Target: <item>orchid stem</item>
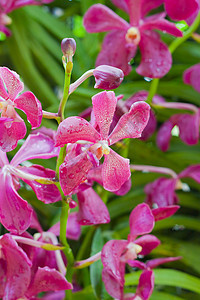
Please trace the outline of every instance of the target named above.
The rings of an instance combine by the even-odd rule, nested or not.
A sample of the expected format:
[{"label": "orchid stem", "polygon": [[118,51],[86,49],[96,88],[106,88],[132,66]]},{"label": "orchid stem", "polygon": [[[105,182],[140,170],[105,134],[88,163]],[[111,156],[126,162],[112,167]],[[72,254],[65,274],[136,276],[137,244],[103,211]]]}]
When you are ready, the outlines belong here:
[{"label": "orchid stem", "polygon": [[[176,38],[171,44],[169,47],[169,52],[170,50],[171,54],[183,43],[191,36],[192,36],[193,32],[196,31],[199,26],[200,22],[200,13],[199,13],[196,18],[195,20],[188,30],[184,33],[183,37]],[[148,96],[146,102],[150,104],[152,103],[152,100],[155,95],[156,94],[159,82],[159,78],[156,78],[152,80]]]}]

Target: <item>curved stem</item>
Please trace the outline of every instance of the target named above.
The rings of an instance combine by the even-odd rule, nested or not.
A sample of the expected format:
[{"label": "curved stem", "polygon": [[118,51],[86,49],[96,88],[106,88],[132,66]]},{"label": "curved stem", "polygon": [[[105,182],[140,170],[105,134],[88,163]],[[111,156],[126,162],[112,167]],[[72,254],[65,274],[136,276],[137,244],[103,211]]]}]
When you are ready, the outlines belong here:
[{"label": "curved stem", "polygon": [[[200,13],[199,13],[195,20],[188,30],[184,33],[183,37],[177,38],[173,41],[169,47],[169,52],[170,50],[171,54],[183,43],[192,35],[194,31],[196,31],[200,23]],[[147,99],[147,103],[151,104],[152,100],[155,95],[156,94],[159,82],[159,80],[160,79],[156,78],[152,80],[149,92]]]},{"label": "curved stem", "polygon": [[133,171],[143,171],[159,173],[165,174],[169,175],[174,178],[177,178],[177,174],[172,170],[168,168],[152,166],[150,165],[130,165],[130,169]]}]

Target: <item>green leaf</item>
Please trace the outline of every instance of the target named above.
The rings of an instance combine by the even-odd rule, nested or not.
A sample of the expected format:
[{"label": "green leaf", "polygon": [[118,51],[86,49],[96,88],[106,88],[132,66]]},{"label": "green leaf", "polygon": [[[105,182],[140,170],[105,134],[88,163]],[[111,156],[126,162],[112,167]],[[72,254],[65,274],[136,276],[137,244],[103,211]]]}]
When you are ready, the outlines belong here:
[{"label": "green leaf", "polygon": [[[97,299],[101,299],[102,287],[102,269],[103,267],[101,261],[99,260],[91,265],[90,268],[90,277],[92,286]],[[102,236],[101,230],[102,229],[98,228],[95,233],[92,244],[91,251],[91,256],[92,256],[102,250],[104,244]]]}]

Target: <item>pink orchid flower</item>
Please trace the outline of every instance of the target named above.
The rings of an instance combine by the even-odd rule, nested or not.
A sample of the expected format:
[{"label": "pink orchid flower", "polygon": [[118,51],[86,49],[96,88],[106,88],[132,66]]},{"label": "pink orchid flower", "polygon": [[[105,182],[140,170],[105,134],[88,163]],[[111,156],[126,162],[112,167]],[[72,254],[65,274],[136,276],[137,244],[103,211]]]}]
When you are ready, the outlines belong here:
[{"label": "pink orchid flower", "polygon": [[[56,137],[56,146],[63,146],[68,143],[73,143],[88,144],[89,146],[88,150],[96,155],[99,160],[104,154],[104,160],[102,170],[103,186],[106,190],[113,191],[119,190],[124,183],[130,178],[131,172],[130,174],[129,160],[120,156],[109,147],[122,139],[127,138],[139,138],[148,121],[150,108],[148,104],[141,102],[134,103],[128,113],[124,114],[120,119],[113,131],[109,135],[109,129],[115,112],[117,101],[114,92],[109,91],[109,92],[104,91],[96,95],[92,98],[93,108],[95,119],[100,131],[99,133],[91,124],[81,117],[70,117],[66,119],[59,125]],[[83,179],[86,180],[86,175],[93,165],[89,160],[87,154],[87,150],[75,158],[62,164],[60,168],[60,180],[61,186],[65,194],[69,194],[75,186],[79,185]]]},{"label": "pink orchid flower", "polygon": [[38,294],[42,292],[49,291],[58,291],[63,290],[72,289],[72,285],[68,282],[62,274],[56,270],[48,267],[49,266],[42,267],[38,267],[33,273],[33,266],[32,262],[26,253],[17,243],[10,234],[6,234],[0,238],[0,267],[1,271],[0,276],[0,296],[2,300],[30,299]]},{"label": "pink orchid flower", "polygon": [[9,13],[21,7],[29,5],[35,5],[46,4],[51,2],[55,0],[0,0],[0,30],[8,36],[12,33],[10,31],[7,27],[6,29],[6,25],[8,25],[13,21],[6,15]]},{"label": "pink orchid flower", "polygon": [[17,145],[18,140],[24,138],[26,131],[26,127],[24,122],[18,114],[16,113],[15,108],[22,110],[27,116],[28,121],[32,124],[32,128],[36,128],[40,126],[42,118],[42,109],[41,104],[31,91],[26,92],[19,94],[23,91],[24,87],[23,83],[20,80],[18,74],[12,71],[5,67],[0,67],[0,110],[1,114],[0,123],[0,150],[7,152],[13,150]]},{"label": "pink orchid flower", "polygon": [[164,0],[157,0],[153,1],[145,0],[112,0],[113,3],[121,9],[125,10],[130,15],[130,23],[127,22],[107,7],[101,4],[96,4],[90,7],[84,17],[84,25],[87,31],[91,33],[98,32],[110,31],[106,36],[103,43],[102,49],[98,56],[96,63],[97,66],[104,64],[110,65],[122,69],[125,75],[129,74],[131,70],[129,62],[135,55],[137,50],[137,46],[139,46],[142,56],[140,65],[138,66],[136,70],[140,75],[153,78],[158,78],[162,77],[170,70],[172,62],[172,58],[167,46],[161,41],[159,34],[152,30],[157,29],[163,31],[175,36],[182,36],[181,31],[172,23],[164,19],[166,13],[161,13],[146,17],[149,12],[162,4]]},{"label": "pink orchid flower", "polygon": [[146,185],[144,190],[147,196],[146,201],[150,206],[156,205],[157,207],[161,208],[163,207],[176,205],[179,201],[179,200],[175,192],[177,188],[178,189],[184,189],[184,184],[179,180],[182,178],[190,177],[198,183],[200,183],[200,165],[192,165],[184,170],[174,178],[168,178],[162,177],[157,179],[153,182]]},{"label": "pink orchid flower", "polygon": [[[104,245],[101,255],[101,259],[103,264],[102,279],[105,285],[106,290],[113,298],[121,300],[126,298],[123,297],[123,292],[125,280],[124,281],[125,269],[125,264],[128,263],[133,264],[138,254],[143,255],[147,255],[155,248],[161,243],[154,235],[147,234],[152,231],[155,223],[155,219],[154,215],[149,206],[143,203],[135,207],[131,213],[129,220],[130,228],[130,233],[127,240],[111,240]],[[137,290],[135,295],[131,299],[137,299],[136,295],[144,299],[148,300],[153,290],[153,285],[154,281],[153,272],[148,269],[147,272],[142,273],[140,279],[139,286]],[[147,289],[147,294],[149,296],[145,298],[141,297],[145,290],[139,288],[144,285],[145,281],[148,288]],[[170,216],[169,212],[164,213],[164,207],[163,209],[163,218]],[[155,211],[155,216],[161,215],[161,211]],[[142,236],[138,238],[141,234]]]},{"label": "pink orchid flower", "polygon": [[[19,179],[20,179],[27,183],[34,191],[38,199],[46,203],[52,203],[60,200],[60,194],[57,188],[54,184],[46,184],[45,180],[54,180],[55,176],[55,172],[38,165],[33,165],[29,167],[20,165],[25,161],[37,158],[47,159],[58,155],[58,149],[54,148],[54,143],[52,139],[40,133],[30,135],[20,149],[9,163],[6,153],[0,150],[0,177],[1,187],[0,210],[0,220],[6,229],[14,233],[20,234],[26,230],[29,227],[31,219],[32,211],[27,202],[21,198],[17,191],[20,187]],[[37,182],[38,178],[44,180],[44,184]]]}]

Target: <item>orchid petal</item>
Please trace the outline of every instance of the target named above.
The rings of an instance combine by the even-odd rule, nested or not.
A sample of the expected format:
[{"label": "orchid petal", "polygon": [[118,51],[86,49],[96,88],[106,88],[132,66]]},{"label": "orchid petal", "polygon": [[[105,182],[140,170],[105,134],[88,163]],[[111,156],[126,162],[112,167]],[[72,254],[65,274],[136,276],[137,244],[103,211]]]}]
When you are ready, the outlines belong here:
[{"label": "orchid petal", "polygon": [[6,90],[3,79],[0,74],[0,97],[1,97],[6,100],[10,97],[9,96]]},{"label": "orchid petal", "polygon": [[89,122],[84,119],[80,117],[68,117],[68,118],[61,122],[61,123],[58,128],[56,136],[56,146],[63,146],[68,143],[74,143],[80,140],[88,141],[89,142],[94,143],[100,140],[100,135]]},{"label": "orchid petal", "polygon": [[146,31],[141,33],[141,39],[139,45],[141,52],[142,57],[140,65],[139,65],[136,70],[139,75],[152,78],[160,78],[167,74],[171,67],[172,63],[172,57],[170,52],[169,51],[167,46],[161,41],[159,36],[154,32],[148,31]]},{"label": "orchid petal", "polygon": [[130,19],[130,24],[133,26],[138,26],[139,24],[139,22],[141,18],[142,1],[143,0],[125,0],[126,3],[128,8]]},{"label": "orchid petal", "polygon": [[39,127],[41,123],[42,119],[42,107],[40,102],[39,101],[32,92],[25,92],[19,96],[20,97],[16,98],[14,102],[17,108],[23,111],[26,115],[28,120],[31,124],[33,129]]},{"label": "orchid petal", "polygon": [[149,254],[152,250],[159,246],[161,242],[160,241],[158,238],[153,235],[151,235],[147,234],[135,240],[134,243],[141,246],[142,247],[142,251],[138,254],[140,255],[144,255],[144,256]]},{"label": "orchid petal", "polygon": [[126,159],[119,155],[111,149],[110,148],[110,152],[107,156],[106,154],[105,157],[102,170],[103,186],[106,190],[111,191],[115,191],[119,190],[124,183],[130,178],[131,174],[129,164],[129,159]]},{"label": "orchid petal", "polygon": [[0,296],[2,300],[3,297],[6,284],[6,261],[4,259],[0,258]]},{"label": "orchid petal", "polygon": [[133,268],[138,268],[143,270],[146,269],[146,264],[140,261],[136,260],[128,260],[128,262],[127,262],[129,265],[130,266]]},{"label": "orchid petal", "polygon": [[76,157],[71,159],[68,161],[63,163],[60,167],[59,171],[60,181],[61,187],[65,195],[72,193],[75,188],[79,186],[82,182],[86,180],[86,176],[89,171],[93,166],[91,162],[88,158],[86,153],[82,153]]},{"label": "orchid petal", "polygon": [[22,162],[27,160],[39,158],[45,159],[57,156],[58,154],[58,150],[60,149],[55,148],[54,143],[54,141],[49,137],[48,136],[41,133],[36,133],[38,134],[33,134],[29,135],[23,145],[17,153],[13,158],[11,162],[11,166],[16,166]]},{"label": "orchid petal", "polygon": [[177,179],[159,178],[153,182],[146,185],[145,188],[145,192],[147,195],[147,203],[150,205],[157,204],[159,208],[160,207],[164,207],[173,205],[177,203],[177,197],[175,193],[175,191]]},{"label": "orchid petal", "polygon": [[11,175],[0,172],[1,191],[0,204],[0,216],[1,222],[7,230],[8,230],[15,234],[17,233],[20,234],[22,233],[29,227],[30,223],[31,216],[32,210],[28,205],[28,203],[19,196],[16,191],[14,187]]},{"label": "orchid petal", "polygon": [[183,73],[183,77],[184,83],[192,85],[195,90],[200,93],[200,64],[197,64],[189,68]]},{"label": "orchid petal", "polygon": [[156,142],[158,147],[163,151],[167,151],[168,150],[171,137],[171,132],[173,128],[175,125],[169,120],[165,122],[164,122],[158,131]]},{"label": "orchid petal", "polygon": [[196,164],[198,165],[192,165],[187,168],[184,170],[179,174],[179,178],[182,178],[189,177],[193,179],[198,183],[200,183],[200,165]]},{"label": "orchid petal", "polygon": [[111,145],[122,139],[127,138],[136,138],[141,137],[142,132],[144,128],[145,128],[147,124],[149,119],[150,107],[147,103],[138,101],[140,102],[133,103],[129,112],[124,114],[120,119],[116,126],[112,132],[109,136],[110,145]]},{"label": "orchid petal", "polygon": [[172,0],[165,0],[165,8],[167,12],[171,19],[176,20],[184,20],[190,17],[198,8],[198,2],[195,0],[176,0],[176,5],[174,5],[174,1]]},{"label": "orchid petal", "polygon": [[124,75],[128,75],[132,69],[130,65],[129,66],[129,61],[135,56],[137,48],[138,47],[130,43],[127,43],[125,39],[126,31],[124,30],[114,30],[109,33],[108,33],[104,39],[101,52],[99,54],[96,61],[96,66],[104,65],[108,65],[119,68],[123,71]]},{"label": "orchid petal", "polygon": [[[67,222],[67,231],[66,235],[68,239],[77,240],[80,238],[81,232],[81,227],[79,223],[78,224],[78,219],[77,212],[72,212],[74,213],[70,213]],[[60,234],[60,222],[58,222],[49,229],[49,231],[53,233],[57,236],[61,235]]]},{"label": "orchid petal", "polygon": [[126,1],[127,0],[111,0],[111,1],[114,5],[128,13],[129,13],[128,7]]},{"label": "orchid petal", "polygon": [[110,91],[108,92],[104,91],[100,93],[99,93],[92,97],[93,111],[94,111],[95,119],[99,127],[102,138],[103,139],[107,139],[107,138],[109,131],[110,125],[112,121],[116,107],[117,101],[116,97],[114,92]]},{"label": "orchid petal", "polygon": [[144,203],[143,203],[136,206],[131,213],[129,218],[130,230],[130,237],[132,241],[133,239],[139,235],[141,235],[149,233],[152,231],[155,223],[154,221],[154,217],[148,205]]},{"label": "orchid petal", "polygon": [[23,139],[26,134],[26,127],[24,122],[16,113],[16,117],[14,120],[10,118],[0,118],[0,147],[2,151],[8,152],[16,148],[18,140]]},{"label": "orchid petal", "polygon": [[120,261],[121,256],[125,250],[128,243],[127,241],[123,240],[112,240],[108,242],[104,245],[104,246],[101,253],[101,257],[102,263],[104,267],[102,274],[102,279],[105,285],[106,290],[108,291],[111,296],[120,300],[123,293],[124,282],[125,264]]},{"label": "orchid petal", "polygon": [[182,37],[183,35],[181,31],[177,28],[175,24],[166,20],[162,18],[161,19],[157,19],[148,21],[141,25],[140,28],[141,31],[146,30],[152,30],[156,29],[172,35],[178,37]]},{"label": "orchid petal", "polygon": [[38,268],[32,283],[31,284],[26,294],[29,297],[36,295],[41,292],[50,291],[55,291],[72,289],[72,284],[67,281],[63,275],[56,270],[54,269],[50,269],[49,267],[46,267],[42,268]]},{"label": "orchid petal", "polygon": [[0,67],[0,75],[3,80],[8,91],[9,98],[12,100],[14,100],[18,94],[22,91],[23,91],[24,87],[23,83],[20,81],[19,76],[18,74],[13,71],[12,71],[5,67]]},{"label": "orchid petal", "polygon": [[151,268],[155,268],[160,265],[166,263],[171,262],[182,259],[182,257],[178,256],[180,257],[175,257],[159,258],[150,260],[146,263],[147,267],[153,269]]},{"label": "orchid petal", "polygon": [[43,231],[41,226],[38,220],[36,212],[33,210],[32,213],[30,225],[30,228],[36,229],[38,232],[42,233],[42,231]]},{"label": "orchid petal", "polygon": [[7,159],[7,154],[4,152],[0,150],[0,167],[4,167],[2,166],[9,164],[8,157]]},{"label": "orchid petal", "polygon": [[98,195],[92,188],[89,188],[85,190],[85,191],[77,193],[77,196],[79,204],[79,211],[77,216],[78,218],[79,224],[84,225],[94,225],[98,224],[109,223],[110,222],[110,218],[108,210],[106,206],[99,196]]},{"label": "orchid petal", "polygon": [[198,143],[199,139],[199,116],[199,112],[198,112],[194,114],[178,114],[171,117],[172,122],[176,124],[179,128],[179,135],[182,141],[187,144],[189,145],[193,145]]},{"label": "orchid petal", "polygon": [[132,183],[131,182],[131,178],[129,178],[121,187],[119,190],[112,192],[115,194],[119,196],[122,196],[128,193],[131,188]]},{"label": "orchid petal", "polygon": [[10,300],[14,300],[23,297],[30,282],[31,276],[31,262],[28,258],[26,254],[18,245],[12,238],[10,234],[6,234],[0,239],[1,251],[2,251],[6,261],[6,279],[4,293],[3,300],[9,299]]},{"label": "orchid petal", "polygon": [[161,207],[154,209],[152,209],[152,212],[154,216],[155,220],[155,221],[159,221],[169,217],[176,213],[176,211],[181,207],[177,205],[170,205],[172,206]]},{"label": "orchid petal", "polygon": [[115,29],[120,29],[124,30],[128,29],[130,25],[123,19],[106,6],[101,4],[96,4],[92,6],[88,9],[88,10],[84,16],[84,20],[83,22],[84,26],[88,32],[92,33],[95,32],[109,31]]},{"label": "orchid petal", "polygon": [[[38,182],[32,180],[28,180],[23,178],[20,178],[29,185],[34,191],[38,199],[42,201],[47,204],[56,202],[61,200],[61,196],[59,191],[55,184],[42,184]],[[54,180],[56,175],[54,170],[48,169],[47,169],[42,166],[38,165],[34,165],[30,167],[22,167],[21,170],[26,173],[49,179],[50,180]]]},{"label": "orchid petal", "polygon": [[141,275],[139,280],[139,284],[136,291],[136,295],[137,295],[143,300],[148,300],[150,297],[153,291],[154,285],[154,275],[152,270],[144,270]]},{"label": "orchid petal", "polygon": [[142,17],[143,17],[149,13],[147,12],[149,12],[154,9],[155,9],[161,5],[163,4],[164,0],[143,0],[142,5]]}]

